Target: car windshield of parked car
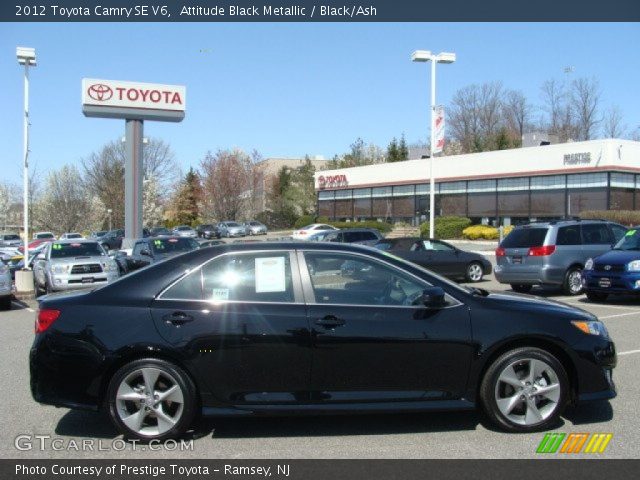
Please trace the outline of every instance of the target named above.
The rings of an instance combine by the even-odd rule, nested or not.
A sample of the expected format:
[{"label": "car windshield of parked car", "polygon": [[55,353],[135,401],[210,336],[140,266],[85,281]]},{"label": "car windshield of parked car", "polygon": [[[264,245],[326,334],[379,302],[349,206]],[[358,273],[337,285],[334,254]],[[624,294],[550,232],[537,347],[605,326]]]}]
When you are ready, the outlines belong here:
[{"label": "car windshield of parked car", "polygon": [[640,229],[630,229],[625,235],[619,242],[615,245],[614,250],[623,250],[627,251],[636,250],[640,250]]},{"label": "car windshield of parked car", "polygon": [[185,226],[180,226],[175,229],[178,231],[186,231],[191,230],[191,227]]},{"label": "car windshield of parked car", "polygon": [[96,242],[85,242],[81,243],[53,243],[51,247],[51,258],[83,257],[84,256],[104,256],[106,254],[100,245]]},{"label": "car windshield of parked car", "polygon": [[504,248],[528,248],[543,245],[545,238],[547,234],[548,228],[516,228],[507,235],[500,246]]},{"label": "car windshield of parked car", "polygon": [[20,239],[19,235],[15,235],[9,234],[8,235],[4,235],[4,240],[18,240]]},{"label": "car windshield of parked car", "polygon": [[248,223],[252,226],[260,226],[262,225],[258,222],[252,221],[254,222],[250,222]]},{"label": "car windshield of parked car", "polygon": [[54,233],[40,233],[36,235],[36,239],[53,239],[56,237],[52,234]]},{"label": "car windshield of parked car", "polygon": [[82,235],[78,233],[70,233],[65,235],[65,238],[70,239],[75,239],[82,238]]},{"label": "car windshield of parked car", "polygon": [[238,223],[234,222],[227,222],[226,225],[228,227],[239,227],[240,225]]},{"label": "car windshield of parked car", "polygon": [[163,254],[179,252],[187,252],[199,248],[199,244],[195,240],[186,238],[170,238],[166,239],[156,239],[151,242],[151,246],[155,254]]}]

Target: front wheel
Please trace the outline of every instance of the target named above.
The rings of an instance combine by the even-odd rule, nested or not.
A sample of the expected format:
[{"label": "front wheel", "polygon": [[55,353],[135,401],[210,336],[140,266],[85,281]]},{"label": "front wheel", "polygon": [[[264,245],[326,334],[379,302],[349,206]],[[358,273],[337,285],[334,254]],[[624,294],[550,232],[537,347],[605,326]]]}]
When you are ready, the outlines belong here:
[{"label": "front wheel", "polygon": [[467,267],[466,273],[466,277],[467,281],[475,283],[481,281],[483,277],[484,272],[482,266],[479,262],[471,262]]},{"label": "front wheel", "polygon": [[514,432],[528,432],[548,429],[554,426],[566,405],[569,389],[569,381],[565,370],[561,363],[547,351],[531,347],[525,347],[512,350],[502,355],[491,364],[484,377],[480,389],[480,398],[484,411],[492,422],[503,430]]},{"label": "front wheel", "polygon": [[143,359],[129,363],[118,370],[110,381],[108,392],[108,407],[111,419],[126,438],[134,438],[146,440],[162,440],[179,437],[187,431],[195,415],[197,403],[195,386],[188,375],[179,367],[169,362],[158,359]]},{"label": "front wheel", "polygon": [[581,268],[577,267],[572,267],[567,271],[563,285],[563,290],[565,294],[570,295],[578,295],[583,292]]},{"label": "front wheel", "polygon": [[589,300],[593,302],[604,302],[608,298],[608,294],[604,293],[596,292],[587,291],[589,292],[586,292],[586,295]]}]

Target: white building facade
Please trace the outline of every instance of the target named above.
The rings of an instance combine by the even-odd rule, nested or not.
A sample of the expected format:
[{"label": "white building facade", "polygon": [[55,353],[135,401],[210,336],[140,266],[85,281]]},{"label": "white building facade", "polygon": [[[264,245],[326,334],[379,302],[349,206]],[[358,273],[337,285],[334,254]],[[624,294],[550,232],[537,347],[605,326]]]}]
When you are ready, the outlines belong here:
[{"label": "white building facade", "polygon": [[[435,157],[434,164],[436,205],[435,212],[437,216],[451,215],[468,217],[478,223],[505,225],[575,216],[586,210],[632,210],[640,208],[640,142],[614,139],[606,139],[441,157]],[[314,175],[319,215],[338,220],[353,220],[374,219],[384,221],[401,221],[416,224],[429,218],[429,158],[401,162],[378,164],[345,169],[320,171]]]}]

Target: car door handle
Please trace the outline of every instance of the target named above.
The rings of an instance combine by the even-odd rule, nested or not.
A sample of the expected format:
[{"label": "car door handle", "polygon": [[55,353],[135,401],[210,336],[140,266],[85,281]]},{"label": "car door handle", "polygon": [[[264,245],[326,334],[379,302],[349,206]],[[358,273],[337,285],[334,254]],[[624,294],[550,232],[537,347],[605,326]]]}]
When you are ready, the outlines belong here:
[{"label": "car door handle", "polygon": [[165,315],[163,318],[167,324],[174,324],[172,325],[180,326],[195,319],[191,316],[184,313],[185,312],[176,311],[171,314]]},{"label": "car door handle", "polygon": [[345,320],[339,318],[333,315],[328,315],[324,317],[316,320],[315,324],[323,327],[328,329],[333,328],[344,325],[346,323]]}]

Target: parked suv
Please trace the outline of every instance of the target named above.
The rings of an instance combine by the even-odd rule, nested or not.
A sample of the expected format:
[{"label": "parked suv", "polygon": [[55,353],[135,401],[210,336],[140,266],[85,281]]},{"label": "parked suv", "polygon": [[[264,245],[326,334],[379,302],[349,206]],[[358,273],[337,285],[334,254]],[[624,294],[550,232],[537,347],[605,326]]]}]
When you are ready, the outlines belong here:
[{"label": "parked suv", "polygon": [[372,246],[376,244],[379,240],[383,239],[383,237],[378,230],[370,228],[351,228],[347,229],[337,230],[326,235],[322,241],[329,242],[349,243]]},{"label": "parked suv", "polygon": [[496,252],[497,265],[494,271],[497,280],[501,283],[510,284],[514,291],[527,294],[534,285],[560,286],[567,295],[576,295],[581,293],[583,289],[581,274],[587,260],[610,250],[625,234],[627,230],[624,226],[614,223],[601,220],[563,220],[557,221],[533,223],[515,228],[504,238]]}]

